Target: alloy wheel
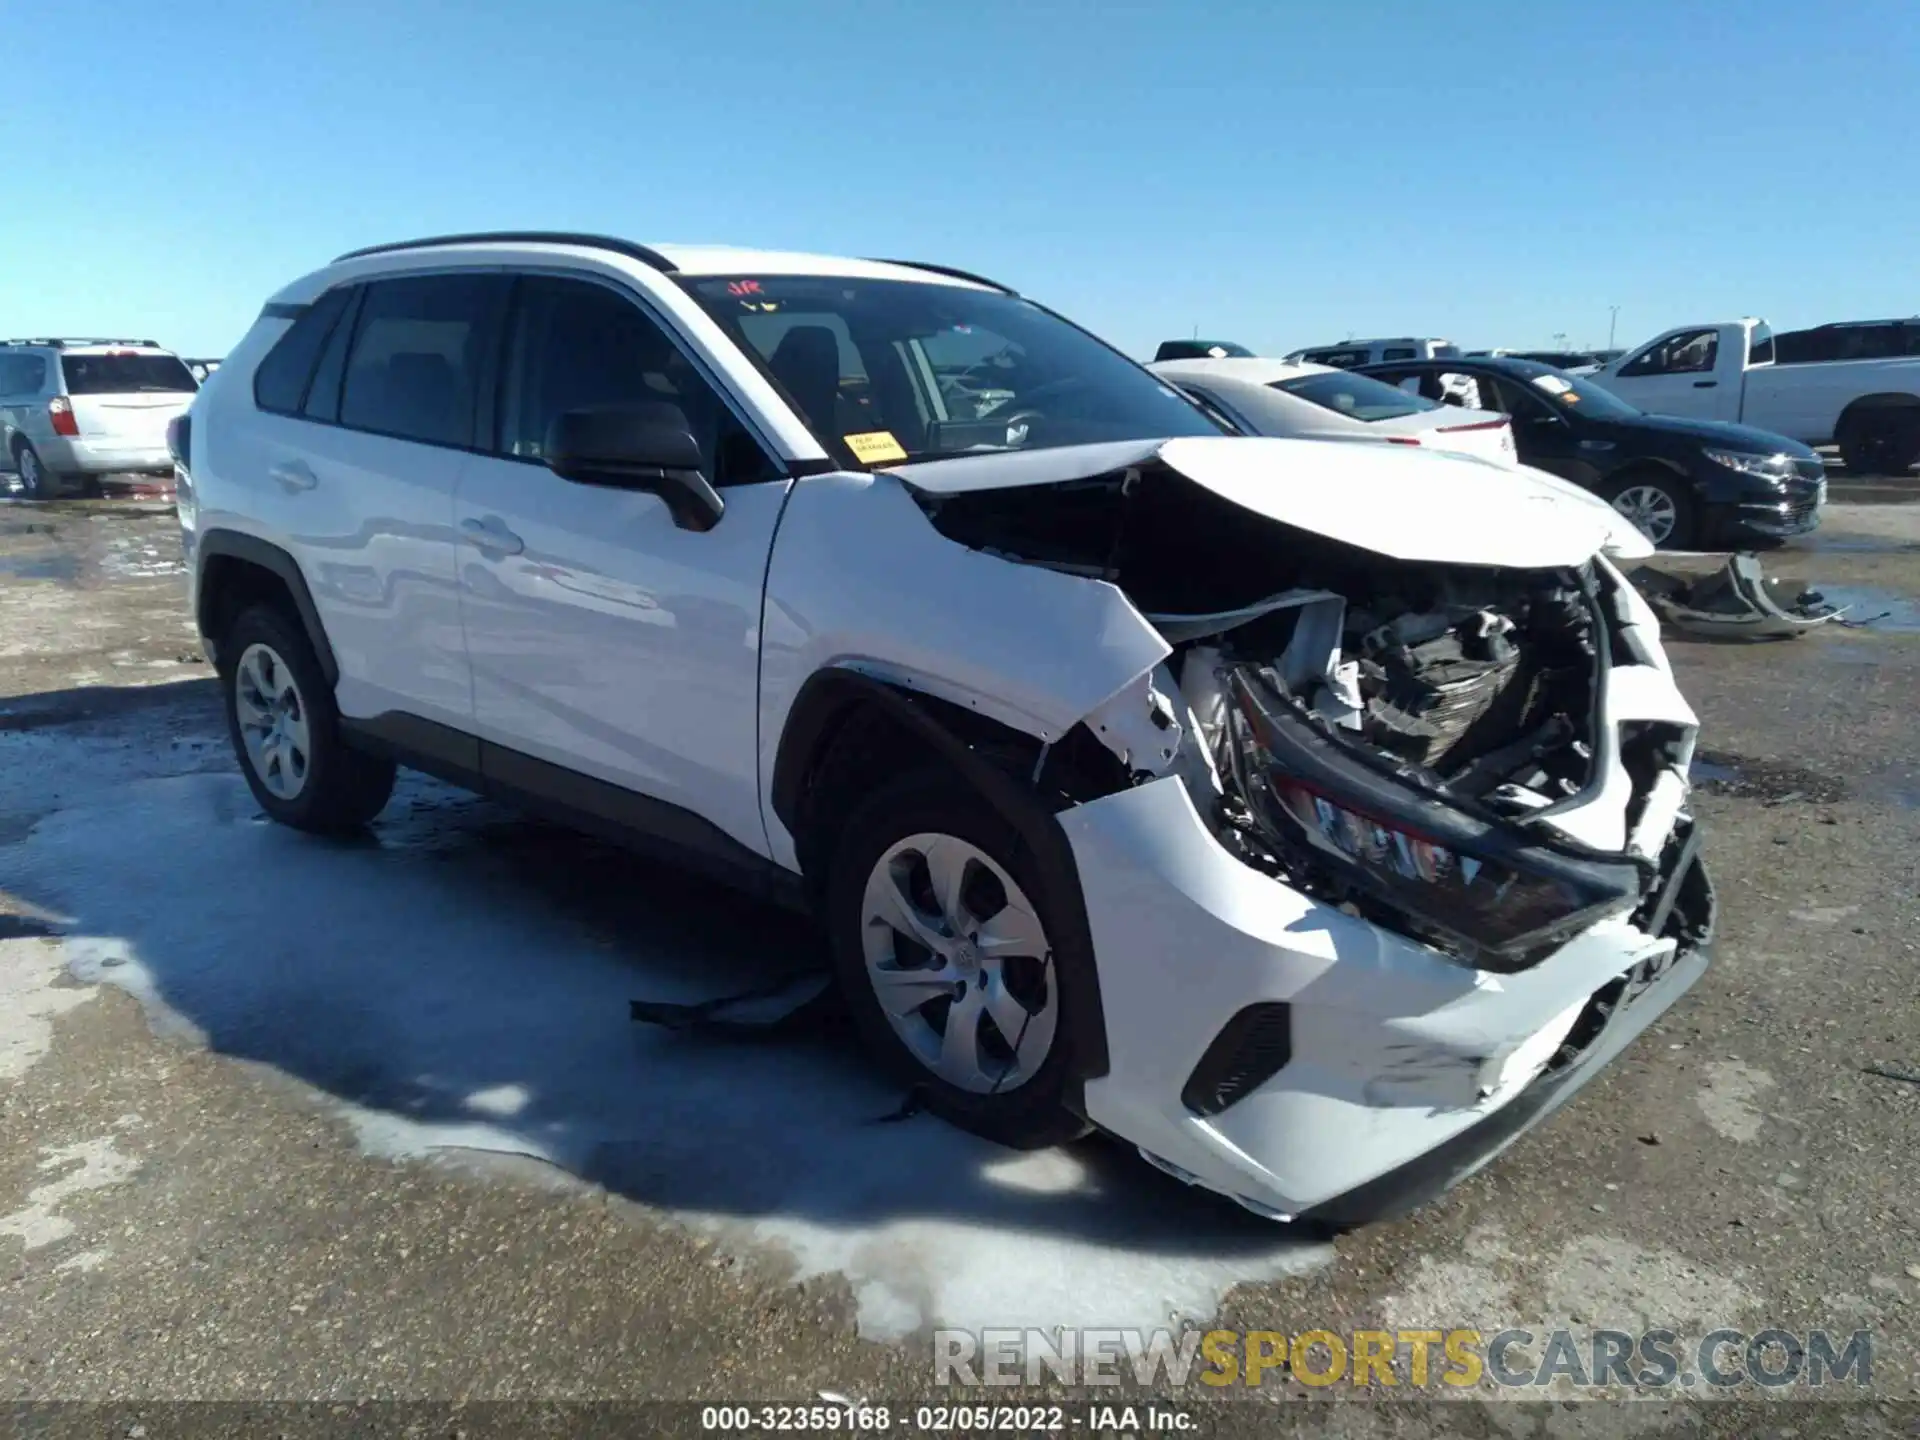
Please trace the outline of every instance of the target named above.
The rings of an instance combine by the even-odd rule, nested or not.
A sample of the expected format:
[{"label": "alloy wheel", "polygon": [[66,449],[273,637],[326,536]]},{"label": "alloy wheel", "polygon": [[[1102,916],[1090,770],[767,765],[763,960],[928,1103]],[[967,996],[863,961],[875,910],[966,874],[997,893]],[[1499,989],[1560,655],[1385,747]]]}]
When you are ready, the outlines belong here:
[{"label": "alloy wheel", "polygon": [[1630,486],[1619,492],[1612,500],[1614,508],[1636,526],[1647,539],[1656,546],[1664,543],[1673,533],[1678,520],[1678,508],[1672,497],[1659,486],[1643,484]]},{"label": "alloy wheel", "polygon": [[46,474],[35,451],[29,447],[23,446],[16,455],[16,466],[21,487],[26,497],[34,499],[45,498]]},{"label": "alloy wheel", "polygon": [[898,840],[877,859],[865,887],[862,914],[862,943],[868,978],[880,1007],[899,1038],[924,1068],[954,1087],[979,1095],[1016,1090],[1038,1074],[1052,1048],[1060,1012],[1051,949],[1037,910],[1009,873],[979,847],[951,835],[920,833]]},{"label": "alloy wheel", "polygon": [[310,777],[311,753],[307,707],[290,667],[273,648],[263,643],[254,643],[243,652],[235,672],[234,691],[236,715],[249,764],[264,787],[278,799],[290,801],[298,797]]}]

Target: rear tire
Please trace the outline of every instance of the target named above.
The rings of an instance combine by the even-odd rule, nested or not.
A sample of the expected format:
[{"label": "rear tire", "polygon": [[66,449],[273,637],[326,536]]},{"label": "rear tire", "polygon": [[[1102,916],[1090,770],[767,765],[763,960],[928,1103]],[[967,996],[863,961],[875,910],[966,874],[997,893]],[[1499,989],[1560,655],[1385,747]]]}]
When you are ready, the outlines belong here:
[{"label": "rear tire", "polygon": [[244,610],[219,640],[220,676],[230,736],[243,773],[256,800],[270,817],[293,828],[324,834],[347,834],[361,829],[380,812],[391,795],[396,773],[394,763],[350,749],[342,740],[334,698],[303,628],[276,608],[254,606]]},{"label": "rear tire", "polygon": [[1016,829],[986,803],[942,771],[923,771],[903,776],[862,801],[843,830],[827,875],[825,916],[837,978],[858,1031],[872,1053],[903,1083],[923,1088],[928,1109],[962,1129],[1016,1149],[1043,1148],[1079,1137],[1090,1127],[1065,1104],[1066,1089],[1075,1069],[1069,996],[1059,982],[1059,966],[1092,964],[1092,955],[1073,953],[1069,931]]},{"label": "rear tire", "polygon": [[1850,476],[1856,479],[1876,475],[1900,477],[1906,475],[1920,455],[1920,411],[1905,409],[1866,410],[1845,420],[1836,438]]},{"label": "rear tire", "polygon": [[58,478],[48,471],[30,442],[21,438],[16,440],[13,449],[13,461],[24,497],[33,500],[49,500],[57,497],[60,489]]},{"label": "rear tire", "polygon": [[1664,470],[1639,470],[1610,482],[1601,492],[1615,510],[1630,520],[1659,549],[1685,549],[1694,543],[1697,525],[1693,499],[1684,481]]}]

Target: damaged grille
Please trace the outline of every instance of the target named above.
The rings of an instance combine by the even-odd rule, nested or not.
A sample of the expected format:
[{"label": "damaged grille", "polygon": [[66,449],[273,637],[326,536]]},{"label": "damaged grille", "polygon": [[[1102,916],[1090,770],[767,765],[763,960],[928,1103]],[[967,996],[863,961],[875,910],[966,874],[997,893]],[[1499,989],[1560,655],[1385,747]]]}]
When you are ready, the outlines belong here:
[{"label": "damaged grille", "polygon": [[1282,1001],[1250,1005],[1234,1015],[1220,1031],[1190,1075],[1181,1093],[1182,1102],[1192,1113],[1204,1117],[1217,1116],[1270,1080],[1291,1059],[1290,1006]]}]

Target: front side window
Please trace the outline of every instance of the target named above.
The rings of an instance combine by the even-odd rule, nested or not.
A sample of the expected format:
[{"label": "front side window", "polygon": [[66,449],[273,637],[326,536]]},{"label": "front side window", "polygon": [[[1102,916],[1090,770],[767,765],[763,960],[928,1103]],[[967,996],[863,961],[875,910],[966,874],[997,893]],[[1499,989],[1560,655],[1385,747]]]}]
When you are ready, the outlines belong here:
[{"label": "front side window", "polygon": [[739,276],[685,279],[688,291],[783,393],[826,450],[844,463],[874,464],[1091,443],[1220,434],[1219,427],[1180,393],[1085,332],[1020,298],[998,292],[914,281],[815,276]]},{"label": "front side window", "polygon": [[570,410],[606,405],[650,402],[674,405],[683,413],[703,453],[705,474],[717,487],[774,479],[781,471],[669,336],[634,303],[599,283],[554,277],[525,277],[518,283],[505,363],[496,446],[501,454],[527,460],[545,460],[548,431],[556,418]]},{"label": "front side window", "polygon": [[1436,401],[1412,394],[1370,376],[1348,373],[1314,374],[1276,382],[1272,387],[1319,405],[1356,420],[1372,422],[1419,413],[1436,408]]},{"label": "front side window", "polygon": [[197,383],[183,362],[172,355],[130,354],[65,354],[60,358],[66,394],[74,396],[146,393],[192,393],[198,390]]},{"label": "front side window", "polygon": [[1658,375],[1712,372],[1717,357],[1718,335],[1716,330],[1705,329],[1673,335],[1661,340],[1628,363],[1618,374],[1623,378]]},{"label": "front side window", "polygon": [[473,444],[478,374],[506,283],[502,276],[478,273],[413,276],[377,281],[366,286],[341,388],[339,422],[348,427],[425,443],[465,447]]}]

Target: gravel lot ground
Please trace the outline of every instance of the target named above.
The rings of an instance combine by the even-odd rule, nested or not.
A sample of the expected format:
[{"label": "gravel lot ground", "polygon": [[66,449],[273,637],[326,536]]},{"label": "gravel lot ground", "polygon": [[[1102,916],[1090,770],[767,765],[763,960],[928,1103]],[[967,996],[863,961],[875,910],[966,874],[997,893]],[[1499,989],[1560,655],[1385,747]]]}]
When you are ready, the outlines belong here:
[{"label": "gravel lot ground", "polygon": [[[324,848],[259,823],[232,766],[211,680],[188,619],[170,509],[135,502],[0,503],[0,1335],[0,1400],[112,1400],[150,1427],[170,1400],[811,1400],[820,1390],[901,1401],[930,1394],[932,1326],[1205,1324],[1278,1331],[1585,1326],[1872,1331],[1872,1386],[1837,1403],[1703,1404],[1692,1390],[1625,1407],[1445,1406],[1446,1429],[1479,1434],[1910,1433],[1920,1396],[1920,1085],[1865,1070],[1920,1071],[1920,502],[1920,486],[1882,482],[1837,493],[1823,531],[1767,559],[1886,619],[1767,646],[1670,643],[1711,752],[1699,798],[1723,914],[1718,966],[1601,1080],[1492,1167],[1413,1219],[1321,1243],[1216,1207],[1097,1140],[1048,1157],[1006,1157],[921,1117],[874,1126],[896,1102],[834,1038],[725,1050],[630,1033],[626,994],[695,995],[811,955],[812,938],[794,922],[424,781],[409,781],[367,845]],[[1213,1433],[1430,1434],[1441,1419],[1428,1404],[1275,1404],[1328,1396],[1276,1372],[1261,1391],[1208,1413]]]}]

